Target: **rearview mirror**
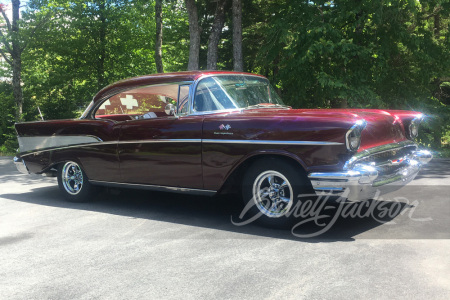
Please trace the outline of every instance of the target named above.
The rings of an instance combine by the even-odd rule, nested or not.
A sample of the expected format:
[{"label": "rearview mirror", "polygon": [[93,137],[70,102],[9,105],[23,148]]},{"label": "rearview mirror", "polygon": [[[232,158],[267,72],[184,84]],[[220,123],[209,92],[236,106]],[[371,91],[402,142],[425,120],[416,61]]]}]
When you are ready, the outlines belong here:
[{"label": "rearview mirror", "polygon": [[165,106],[165,113],[170,116],[173,115],[175,115],[176,111],[176,106],[173,104],[170,103]]}]

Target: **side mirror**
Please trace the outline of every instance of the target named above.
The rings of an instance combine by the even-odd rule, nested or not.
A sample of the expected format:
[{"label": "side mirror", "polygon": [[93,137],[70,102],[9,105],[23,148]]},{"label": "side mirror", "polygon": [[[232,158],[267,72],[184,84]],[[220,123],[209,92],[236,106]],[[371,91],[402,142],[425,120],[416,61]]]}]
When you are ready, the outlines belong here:
[{"label": "side mirror", "polygon": [[165,113],[170,116],[173,115],[175,116],[176,110],[176,106],[170,103],[165,106]]}]

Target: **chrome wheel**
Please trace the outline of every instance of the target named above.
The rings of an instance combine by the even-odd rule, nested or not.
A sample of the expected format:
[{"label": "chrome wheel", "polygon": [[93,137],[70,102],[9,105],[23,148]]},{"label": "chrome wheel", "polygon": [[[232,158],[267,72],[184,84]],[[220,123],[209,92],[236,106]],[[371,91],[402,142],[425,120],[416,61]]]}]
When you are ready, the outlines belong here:
[{"label": "chrome wheel", "polygon": [[257,176],[254,182],[252,191],[253,193],[253,199],[256,206],[259,210],[261,212],[265,215],[272,218],[277,218],[286,214],[291,207],[294,201],[293,189],[287,178],[282,174],[273,170],[269,170],[263,172]]},{"label": "chrome wheel", "polygon": [[83,173],[80,167],[77,163],[73,162],[68,162],[63,165],[62,172],[62,183],[64,188],[66,192],[72,195],[77,195],[82,190],[83,184]]}]

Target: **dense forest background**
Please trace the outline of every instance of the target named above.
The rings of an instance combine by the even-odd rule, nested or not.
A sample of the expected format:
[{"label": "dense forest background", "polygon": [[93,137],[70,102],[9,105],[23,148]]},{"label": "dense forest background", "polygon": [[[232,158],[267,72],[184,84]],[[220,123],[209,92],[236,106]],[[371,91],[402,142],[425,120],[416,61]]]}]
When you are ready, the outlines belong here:
[{"label": "dense forest background", "polygon": [[408,109],[421,111],[428,116],[422,126],[418,141],[445,156],[450,155],[450,0],[348,0],[326,1],[276,0],[203,0],[92,1],[34,0],[26,1],[14,0],[0,3],[0,153],[13,153],[17,147],[13,123],[20,120],[38,120],[42,115],[45,119],[74,118],[79,116],[97,91],[106,85],[123,78],[159,72],[181,71],[194,68],[228,70],[239,69],[264,75],[269,78],[287,104],[297,108],[318,108],[339,107]]}]

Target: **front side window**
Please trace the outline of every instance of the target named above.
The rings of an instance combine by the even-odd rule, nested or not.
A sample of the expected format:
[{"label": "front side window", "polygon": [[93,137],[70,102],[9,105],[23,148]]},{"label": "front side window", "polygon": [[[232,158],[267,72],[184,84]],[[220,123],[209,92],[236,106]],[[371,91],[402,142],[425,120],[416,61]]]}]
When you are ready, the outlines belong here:
[{"label": "front side window", "polygon": [[180,85],[179,89],[178,102],[178,114],[183,115],[185,115],[189,113],[189,93],[190,85]]},{"label": "front side window", "polygon": [[194,111],[200,112],[233,109],[242,109],[256,107],[263,105],[274,106],[272,105],[283,106],[285,105],[273,89],[267,79],[253,76],[237,75],[228,75],[224,76],[214,76],[205,78],[200,81],[195,92],[194,105]]}]

